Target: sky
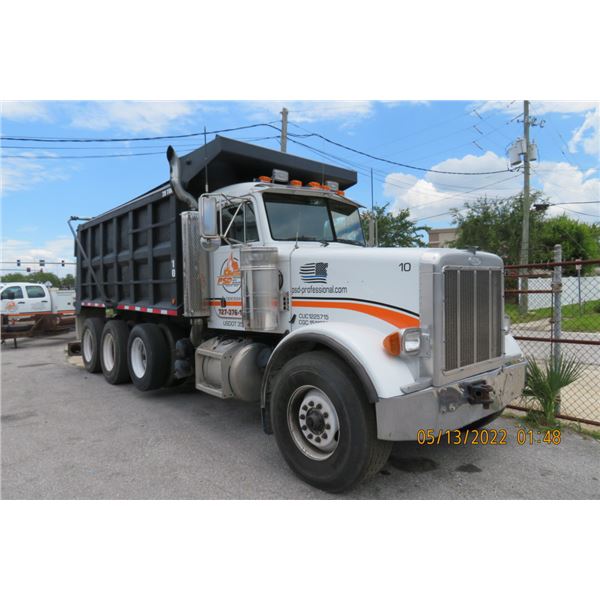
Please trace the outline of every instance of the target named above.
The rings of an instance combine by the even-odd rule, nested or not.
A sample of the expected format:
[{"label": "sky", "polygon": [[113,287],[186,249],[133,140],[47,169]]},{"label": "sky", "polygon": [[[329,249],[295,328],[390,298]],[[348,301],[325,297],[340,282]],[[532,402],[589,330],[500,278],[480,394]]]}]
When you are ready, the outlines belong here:
[{"label": "sky", "polygon": [[[289,133],[309,137],[290,137],[287,152],[355,169],[359,182],[346,195],[369,208],[371,202],[370,172],[373,168],[373,200],[376,205],[388,205],[389,210],[409,209],[412,220],[435,228],[452,226],[450,210],[482,196],[501,198],[519,192],[523,185],[522,171],[507,172],[506,148],[523,133],[523,100],[475,101],[229,101],[131,102],[127,101],[9,102],[1,103],[1,136],[51,138],[123,138],[177,135],[267,123],[279,126],[282,106],[289,108]],[[16,260],[73,261],[73,239],[66,223],[70,215],[93,216],[119,205],[167,180],[169,172],[165,151],[170,142],[181,155],[203,144],[202,136],[183,139],[91,143],[1,140],[2,269],[14,270]],[[531,101],[531,114],[539,124],[531,129],[531,139],[537,143],[539,159],[532,164],[532,189],[542,190],[551,203],[550,214],[563,214],[587,222],[600,221],[600,104],[591,102]],[[265,125],[221,134],[279,150],[278,131]],[[310,134],[315,134],[372,156],[408,165],[403,167],[353,152]],[[407,167],[463,173],[504,171],[488,175],[446,175]],[[56,266],[45,269],[63,276],[73,269]]]}]

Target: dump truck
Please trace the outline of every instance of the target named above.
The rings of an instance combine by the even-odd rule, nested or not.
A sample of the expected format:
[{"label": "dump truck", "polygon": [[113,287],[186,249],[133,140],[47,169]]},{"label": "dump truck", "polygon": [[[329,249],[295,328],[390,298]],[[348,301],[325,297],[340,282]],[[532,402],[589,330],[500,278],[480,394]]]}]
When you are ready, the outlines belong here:
[{"label": "dump truck", "polygon": [[168,147],[169,180],[148,192],[79,225],[75,233],[77,337],[86,370],[102,373],[110,385],[130,382],[143,392],[187,383],[225,402],[255,402],[260,408],[264,433],[273,434],[282,456],[295,473],[311,485],[330,492],[342,492],[382,470],[395,440],[415,440],[425,431],[445,432],[490,422],[523,390],[526,364],[503,310],[503,261],[496,255],[472,249],[376,248],[364,241],[359,205],[346,192],[358,179],[355,171],[219,136],[183,157]]}]

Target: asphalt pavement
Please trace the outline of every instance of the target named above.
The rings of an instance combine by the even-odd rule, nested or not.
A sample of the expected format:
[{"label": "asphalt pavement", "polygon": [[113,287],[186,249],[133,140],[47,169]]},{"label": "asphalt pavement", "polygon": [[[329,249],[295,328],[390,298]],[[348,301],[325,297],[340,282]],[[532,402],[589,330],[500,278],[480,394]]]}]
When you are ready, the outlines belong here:
[{"label": "asphalt pavement", "polygon": [[507,429],[507,446],[465,445],[419,446],[416,442],[395,444],[389,463],[375,478],[344,495],[335,496],[316,490],[295,477],[278,452],[274,438],[261,432],[259,406],[235,401],[225,401],[197,392],[164,390],[142,394],[131,385],[110,386],[101,374],[93,375],[68,361],[64,349],[69,335],[20,341],[16,350],[9,341],[1,347],[1,445],[2,455],[1,494],[4,499],[314,499],[600,499],[600,441],[570,430],[563,430],[561,444],[517,444],[517,430],[524,426],[514,418],[502,418],[487,427]]}]

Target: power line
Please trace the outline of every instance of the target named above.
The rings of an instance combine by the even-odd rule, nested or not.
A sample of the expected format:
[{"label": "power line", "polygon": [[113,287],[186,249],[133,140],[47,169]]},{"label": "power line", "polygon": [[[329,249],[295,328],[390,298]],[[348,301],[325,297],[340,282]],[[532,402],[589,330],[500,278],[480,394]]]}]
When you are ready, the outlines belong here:
[{"label": "power line", "polygon": [[[562,209],[580,215],[593,217],[599,219],[600,219],[600,215],[596,214],[596,215],[579,211],[574,210],[563,206],[561,206]],[[559,206],[557,205],[550,205],[553,206]]]},{"label": "power line", "polygon": [[[466,194],[471,193],[485,189],[490,189],[489,185],[495,185],[518,178],[521,175],[517,174],[510,177],[474,188],[466,188],[468,191],[455,193],[449,196],[426,203],[420,205],[419,207],[447,200],[452,198],[461,197],[467,198]],[[292,139],[291,141],[299,145],[311,150],[316,153],[327,158],[337,160],[337,161],[349,164],[355,168],[358,163],[354,163],[352,162],[315,148],[305,143]],[[410,189],[412,185],[403,185],[392,182],[376,177],[374,178],[381,183],[402,189]],[[364,169],[369,169],[363,165],[359,165]],[[461,186],[451,186],[454,187],[463,187]]]},{"label": "power line", "polygon": [[[192,133],[163,136],[153,136],[122,138],[67,138],[45,137],[17,136],[0,136],[0,140],[23,141],[32,141],[54,143],[88,143],[141,141],[176,139],[204,136],[205,131]],[[205,133],[208,135],[244,130],[260,127],[269,127],[280,130],[272,125],[273,121],[269,123],[259,123],[248,125],[211,131]]]},{"label": "power line", "polygon": [[[270,123],[258,123],[239,127],[216,130],[209,132],[198,132],[167,136],[148,136],[132,138],[62,138],[19,136],[0,136],[1,140],[22,141],[34,141],[52,143],[74,143],[144,141],[166,139],[178,139],[196,137],[207,134],[213,134],[244,130],[259,127],[269,127],[281,133],[281,129]],[[288,134],[289,137],[317,137],[328,143],[374,160],[418,171],[452,175],[482,175],[509,172],[509,169],[499,171],[479,172],[461,172],[434,170],[407,164],[376,156],[337,142],[315,132],[305,135],[295,134]],[[102,158],[109,156],[89,155],[78,158]],[[150,155],[150,153],[138,153],[124,156],[142,155]],[[20,158],[14,155],[6,155],[5,158]],[[123,156],[113,155],[109,157],[123,157]]]},{"label": "power line", "polygon": [[[137,152],[114,154],[77,155],[2,155],[2,158],[39,160],[66,159],[75,159],[73,160],[84,159],[115,158],[141,156],[164,155],[166,151],[145,152],[135,153]],[[279,136],[271,136],[267,137],[254,139],[257,141],[271,139],[279,139]]]},{"label": "power line", "polygon": [[[509,169],[483,172],[468,172],[446,171],[431,169],[407,164],[376,156],[351,147],[332,140],[318,133],[312,133],[311,136],[320,138],[328,143],[371,159],[409,169],[425,172],[453,175],[466,175],[470,176],[477,175],[488,175],[509,172],[513,172]],[[287,135],[296,137],[298,134],[289,134]]]},{"label": "power line", "polygon": [[[156,145],[122,146],[63,146],[59,147],[51,146],[42,146],[36,145],[32,146],[22,145],[6,145],[2,144],[1,149],[17,149],[50,150],[60,151],[67,150],[80,150],[84,151],[91,150],[112,150],[135,149],[164,149],[164,144]],[[251,142],[272,139],[279,139],[279,136],[265,136],[267,137],[234,138],[239,141],[246,141]],[[174,142],[178,148],[197,148],[198,144],[186,144]]]},{"label": "power line", "polygon": [[39,160],[68,159],[91,159],[106,158],[129,157],[139,156],[160,155],[164,155],[164,152],[145,152],[141,153],[106,154],[90,155],[58,155],[54,156],[46,155],[36,155],[32,156],[20,155],[2,155],[2,158]]}]

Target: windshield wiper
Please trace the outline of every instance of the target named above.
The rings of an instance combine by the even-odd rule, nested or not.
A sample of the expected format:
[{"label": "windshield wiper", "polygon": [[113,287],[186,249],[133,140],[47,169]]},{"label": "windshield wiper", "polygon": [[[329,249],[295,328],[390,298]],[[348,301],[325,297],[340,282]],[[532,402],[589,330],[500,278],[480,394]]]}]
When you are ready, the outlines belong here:
[{"label": "windshield wiper", "polygon": [[334,240],[324,240],[311,236],[300,236],[292,238],[287,238],[281,241],[313,241],[318,242],[330,244],[329,243]]},{"label": "windshield wiper", "polygon": [[365,245],[364,242],[360,242],[355,240],[350,240],[337,238],[336,242],[360,246],[364,246]]}]

